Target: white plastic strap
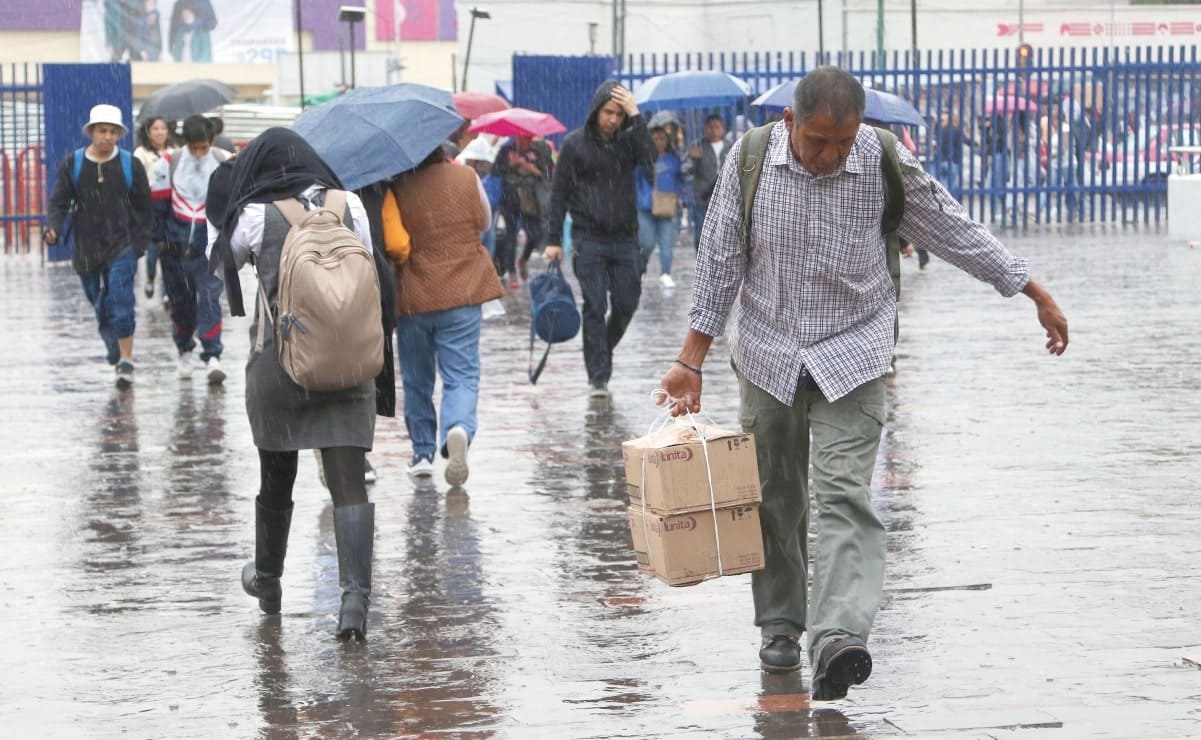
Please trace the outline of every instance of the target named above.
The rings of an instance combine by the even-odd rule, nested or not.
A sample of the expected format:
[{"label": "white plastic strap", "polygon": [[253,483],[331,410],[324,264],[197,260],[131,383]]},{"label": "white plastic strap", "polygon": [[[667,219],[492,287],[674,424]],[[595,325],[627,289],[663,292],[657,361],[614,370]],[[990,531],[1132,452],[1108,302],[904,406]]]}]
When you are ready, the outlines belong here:
[{"label": "white plastic strap", "polygon": [[256,340],[254,349],[255,353],[260,353],[264,350],[266,329],[266,322],[270,321],[270,315],[265,293],[260,283],[258,291],[258,301],[260,306]]},{"label": "white plastic strap", "polygon": [[[686,412],[691,426],[701,442],[704,456],[711,505],[710,510],[713,519],[718,571],[719,577],[725,575],[722,557],[716,502],[716,496],[706,438],[704,431],[694,415],[690,412]],[[652,422],[648,434],[665,427],[671,420],[671,408],[679,400],[671,396],[663,389],[659,388],[652,392],[652,400],[658,405],[663,405],[663,410]],[[649,536],[646,532],[647,507],[646,503],[645,474],[647,454],[642,455],[642,478],[640,491],[642,498],[644,536],[647,546],[649,563]]]}]

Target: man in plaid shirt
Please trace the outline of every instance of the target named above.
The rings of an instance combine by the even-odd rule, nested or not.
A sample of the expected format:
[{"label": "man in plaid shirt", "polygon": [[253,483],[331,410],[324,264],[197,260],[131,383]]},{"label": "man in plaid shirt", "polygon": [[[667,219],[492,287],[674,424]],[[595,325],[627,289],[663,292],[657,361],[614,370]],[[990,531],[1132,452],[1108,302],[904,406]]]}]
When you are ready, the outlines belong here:
[{"label": "man in plaid shirt", "polygon": [[[762,632],[761,665],[766,672],[791,672],[801,668],[800,635],[807,632],[814,700],[840,699],[870,675],[872,663],[865,644],[883,592],[885,532],[870,503],[870,484],[885,415],[884,377],[894,348],[895,292],[886,263],[882,219],[886,199],[879,138],[862,121],[865,97],[861,84],[844,71],[829,66],[810,72],[796,88],[792,107],[772,131],[754,203],[749,240],[744,240],[739,166],[742,141],[730,152],[710,204],[697,261],[690,327],[681,353],[661,381],[677,414],[700,411],[701,367],[714,337],[722,333],[732,305],[741,290],[740,310],[730,352],[740,384],[742,426],[756,436],[763,500],[761,511],[766,563],[751,579],[757,623]],[[1009,296],[1022,292],[1034,301],[1050,354],[1061,355],[1068,343],[1067,321],[1049,293],[1029,276],[1028,262],[1012,255],[921,168],[904,146],[897,146],[905,190],[905,211],[898,233]],[[808,473],[812,462],[819,531],[812,564],[812,599],[807,599]]]}]

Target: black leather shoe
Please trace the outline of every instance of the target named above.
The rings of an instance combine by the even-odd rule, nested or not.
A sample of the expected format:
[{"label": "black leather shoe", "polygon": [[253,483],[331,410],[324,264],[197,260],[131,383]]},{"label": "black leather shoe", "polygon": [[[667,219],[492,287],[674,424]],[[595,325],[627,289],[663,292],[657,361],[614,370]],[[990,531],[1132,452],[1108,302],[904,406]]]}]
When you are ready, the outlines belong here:
[{"label": "black leather shoe", "polygon": [[854,637],[847,637],[834,640],[823,649],[814,672],[810,693],[812,700],[827,701],[838,700],[846,697],[850,686],[864,683],[872,672],[872,659],[862,640]]},{"label": "black leather shoe", "polygon": [[801,653],[798,637],[790,635],[773,635],[759,651],[762,670],[772,673],[787,673],[799,670],[801,666]]}]

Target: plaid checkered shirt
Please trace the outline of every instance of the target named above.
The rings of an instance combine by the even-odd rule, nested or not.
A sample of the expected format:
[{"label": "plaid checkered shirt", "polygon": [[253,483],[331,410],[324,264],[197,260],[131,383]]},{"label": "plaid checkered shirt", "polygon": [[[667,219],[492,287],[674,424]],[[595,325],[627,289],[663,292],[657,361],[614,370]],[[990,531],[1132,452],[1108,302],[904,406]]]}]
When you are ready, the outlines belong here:
[{"label": "plaid checkered shirt", "polygon": [[[738,172],[741,141],[730,151],[708,208],[697,258],[690,328],[710,336],[721,336],[736,297],[740,307],[730,348],[739,373],[783,403],[791,406],[803,371],[809,374],[830,402],[887,372],[894,348],[895,292],[887,266],[885,241],[880,229],[886,199],[879,140],[871,128],[862,125],[844,165],[832,174],[814,177],[792,157],[786,127],[780,121],[772,131],[752,214],[750,254],[745,253],[742,232],[742,196]],[[984,226],[972,220],[939,183],[926,174],[908,150],[898,144],[897,151],[904,169],[905,209],[899,235],[993,287],[1004,296],[1013,296],[1028,283],[1028,261],[1012,256]]]}]

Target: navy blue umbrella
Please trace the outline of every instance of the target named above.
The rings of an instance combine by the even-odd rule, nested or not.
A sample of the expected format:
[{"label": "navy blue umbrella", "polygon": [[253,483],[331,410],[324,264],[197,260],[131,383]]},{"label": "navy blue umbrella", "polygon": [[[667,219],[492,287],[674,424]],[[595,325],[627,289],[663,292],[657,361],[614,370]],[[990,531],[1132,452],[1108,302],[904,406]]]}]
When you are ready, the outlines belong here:
[{"label": "navy blue umbrella", "polygon": [[669,109],[678,110],[692,108],[701,108],[733,104],[748,97],[751,91],[747,83],[736,77],[720,71],[685,71],[656,76],[642,82],[634,92],[636,104],[641,108],[650,111]]},{"label": "navy blue umbrella", "polygon": [[329,102],[304,110],[291,127],[314,147],[348,189],[353,190],[415,168],[465,121],[456,111],[451,92],[410,82],[383,87],[355,89]]},{"label": "navy blue umbrella", "polygon": [[[896,95],[865,87],[866,96],[864,118],[886,124],[903,124],[926,126],[927,122],[908,101]],[[752,106],[781,109],[791,106],[794,91],[799,80],[792,80],[777,85],[752,102]]]}]

